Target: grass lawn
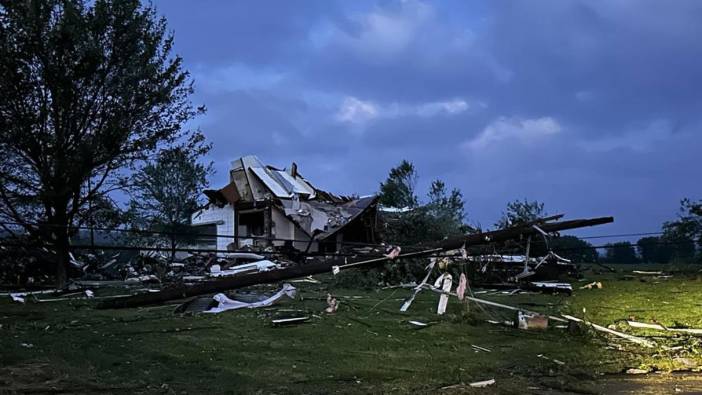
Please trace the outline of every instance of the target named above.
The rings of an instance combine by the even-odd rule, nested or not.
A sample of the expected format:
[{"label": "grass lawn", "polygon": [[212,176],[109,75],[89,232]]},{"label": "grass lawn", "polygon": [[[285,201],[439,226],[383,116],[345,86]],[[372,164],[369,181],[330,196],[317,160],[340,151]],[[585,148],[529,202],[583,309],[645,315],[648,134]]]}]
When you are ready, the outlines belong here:
[{"label": "grass lawn", "polygon": [[[618,273],[598,274],[586,270],[587,281],[603,281],[604,289],[576,290],[572,297],[534,294],[508,295],[497,293],[475,295],[485,299],[550,314],[567,313],[654,340],[660,345],[650,350],[600,333],[571,331],[553,327],[545,331],[525,331],[488,323],[486,319],[513,320],[512,312],[492,308],[483,310],[474,304],[466,306],[451,298],[446,316],[435,315],[438,295],[422,291],[407,313],[398,312],[403,299],[411,293],[406,289],[369,290],[329,289],[323,284],[296,283],[299,291],[297,300],[288,299],[270,308],[224,312],[220,314],[174,315],[174,305],[122,310],[95,310],[93,301],[74,301],[16,304],[7,297],[0,298],[0,393],[213,393],[485,393],[594,393],[624,391],[643,393],[642,387],[664,385],[673,377],[655,373],[639,379],[617,375],[631,367],[668,372],[702,366],[702,347],[696,337],[630,328],[620,320],[629,319],[666,325],[702,328],[702,279],[696,271],[674,272],[671,278],[657,278],[651,275],[632,275],[624,269]],[[316,315],[307,323],[286,327],[273,327],[270,319],[288,314]],[[323,314],[327,291],[338,296],[342,304],[335,315]],[[484,388],[470,388],[467,383],[495,378],[497,384]],[[692,384],[677,383],[661,388],[671,391],[674,384],[686,389],[702,384],[702,380],[693,378]],[[417,320],[434,324],[417,330],[407,320]],[[477,351],[472,345],[488,349],[492,352]],[[97,296],[114,290],[96,290]],[[575,289],[586,282],[573,282]]]}]

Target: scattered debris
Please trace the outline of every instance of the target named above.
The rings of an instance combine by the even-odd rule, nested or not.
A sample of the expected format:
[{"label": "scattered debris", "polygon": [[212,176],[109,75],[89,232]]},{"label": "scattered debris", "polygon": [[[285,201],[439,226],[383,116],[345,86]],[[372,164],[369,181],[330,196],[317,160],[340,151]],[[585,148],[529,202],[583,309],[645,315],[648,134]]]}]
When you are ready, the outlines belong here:
[{"label": "scattered debris", "polygon": [[310,274],[310,276],[300,279],[289,280],[291,281],[289,282],[296,283],[306,283],[319,284],[322,282],[316,279],[314,279]]},{"label": "scattered debris", "polygon": [[400,309],[401,312],[406,312],[410,306],[417,294],[421,291],[423,287],[427,282],[436,263],[436,258],[431,258],[429,263],[426,268],[427,274],[419,284],[415,288],[414,286],[414,291],[412,295],[404,302]]},{"label": "scattered debris", "polygon": [[626,339],[630,341],[641,345],[645,347],[655,347],[655,342],[651,341],[635,336],[624,333],[608,328],[568,315],[563,314],[563,317],[573,322],[582,323],[591,327],[599,331],[604,332]]},{"label": "scattered debris", "polygon": [[[473,297],[465,296],[465,299],[478,303],[487,305],[506,309],[514,311],[521,311],[525,313],[537,315],[540,313],[533,312],[523,309],[499,303],[477,298]],[[445,294],[456,296],[456,294],[443,291],[436,288],[428,284],[424,284],[423,288],[427,288],[435,292],[440,293],[447,293]],[[548,319],[551,320],[561,322],[569,322],[566,319],[554,316],[548,315]]]},{"label": "scattered debris", "polygon": [[600,282],[592,282],[590,283],[580,287],[580,289],[591,289],[595,288],[598,289],[602,289],[603,287],[602,283]]},{"label": "scattered debris", "polygon": [[540,330],[547,329],[548,325],[548,317],[542,314],[526,313],[518,310],[516,322],[517,328],[525,330],[530,330],[535,329]]},{"label": "scattered debris", "polygon": [[31,343],[27,343],[23,342],[24,343],[20,343],[20,346],[27,348],[32,348],[35,346]]},{"label": "scattered debris", "polygon": [[271,321],[274,326],[283,326],[302,323],[307,321],[311,318],[307,316],[303,316],[301,317],[294,317],[288,318],[274,319]]},{"label": "scattered debris", "polygon": [[538,354],[537,357],[540,358],[551,361],[557,364],[558,365],[565,365],[565,362],[561,361],[556,359],[550,358],[542,354]]},{"label": "scattered debris", "polygon": [[514,321],[507,320],[503,321],[490,320],[486,320],[486,322],[496,325],[502,325],[510,327],[514,327],[515,324]]},{"label": "scattered debris", "polygon": [[645,323],[627,320],[627,324],[633,328],[638,328],[659,330],[675,332],[680,332],[698,335],[702,335],[702,329],[690,328],[678,328],[666,327],[660,324],[656,323]]},{"label": "scattered debris", "polygon": [[465,274],[466,273],[461,273],[459,279],[459,284],[456,290],[456,293],[459,300],[462,301],[464,300],[465,292],[467,288],[467,278]]},{"label": "scattered debris", "polygon": [[445,292],[441,294],[437,308],[437,314],[442,315],[445,313],[448,301],[449,296],[447,293],[451,291],[452,281],[452,276],[448,273],[444,273],[436,280],[434,286],[441,289]]},{"label": "scattered debris", "polygon": [[15,302],[21,303],[25,303],[26,301],[24,297],[26,295],[19,293],[10,293],[10,295],[11,299]]},{"label": "scattered debris", "polygon": [[495,379],[492,379],[488,380],[470,383],[469,386],[475,388],[482,388],[495,384]]},{"label": "scattered debris", "polygon": [[472,344],[471,343],[471,347],[479,351],[488,352],[492,352],[491,350],[483,347]]},{"label": "scattered debris", "polygon": [[625,373],[628,374],[636,375],[641,374],[646,374],[650,372],[647,370],[635,368],[629,368],[631,369],[627,369]]},{"label": "scattered debris", "polygon": [[530,282],[531,287],[527,288],[529,290],[537,290],[544,291],[546,290],[551,292],[572,294],[572,286],[570,283],[554,282]]},{"label": "scattered debris", "polygon": [[396,258],[400,255],[401,251],[401,248],[398,246],[391,246],[391,247],[387,253],[384,255],[388,258],[392,260]]},{"label": "scattered debris", "polygon": [[429,326],[430,324],[419,321],[413,320],[409,320],[408,323],[417,327],[424,328]]},{"label": "scattered debris", "polygon": [[325,310],[326,313],[331,314],[335,313],[337,310],[339,305],[339,301],[330,294],[328,292],[327,297],[327,299],[326,299],[328,306]]},{"label": "scattered debris", "polygon": [[234,300],[221,293],[215,295],[213,299],[219,303],[217,307],[215,307],[203,312],[208,313],[219,313],[225,311],[246,308],[256,308],[269,306],[276,302],[284,296],[294,298],[296,294],[296,288],[290,284],[285,283],[280,291],[270,297],[260,301],[250,303]]},{"label": "scattered debris", "polygon": [[219,277],[232,276],[244,273],[248,273],[265,272],[270,270],[279,269],[279,265],[269,260],[262,260],[260,261],[238,265],[225,270],[221,269],[220,265],[216,264],[210,268],[210,276],[215,277]]}]

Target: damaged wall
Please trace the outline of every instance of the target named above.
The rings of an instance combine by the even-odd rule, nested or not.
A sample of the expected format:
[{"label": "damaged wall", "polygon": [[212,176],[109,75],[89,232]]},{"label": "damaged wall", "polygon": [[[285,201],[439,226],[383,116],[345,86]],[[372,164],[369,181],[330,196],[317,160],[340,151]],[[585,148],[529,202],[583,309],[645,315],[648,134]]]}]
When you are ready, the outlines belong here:
[{"label": "damaged wall", "polygon": [[[197,212],[191,217],[192,225],[197,226],[203,226],[212,224],[216,224],[216,234],[234,236],[234,208],[230,205],[226,205],[221,208],[211,203],[208,208]],[[234,238],[221,237],[217,237],[215,246],[217,250],[226,250],[228,244],[234,241]]]}]

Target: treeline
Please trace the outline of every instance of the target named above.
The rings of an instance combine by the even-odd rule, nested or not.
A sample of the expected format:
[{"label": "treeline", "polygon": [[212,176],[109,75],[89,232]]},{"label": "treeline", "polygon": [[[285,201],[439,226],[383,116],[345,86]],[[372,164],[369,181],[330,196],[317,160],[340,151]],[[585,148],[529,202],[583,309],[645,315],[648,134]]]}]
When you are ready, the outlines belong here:
[{"label": "treeline", "polygon": [[613,263],[702,263],[702,201],[694,202],[683,198],[677,220],[665,222],[662,227],[661,236],[648,236],[640,238],[635,244],[627,241],[607,244],[603,260]]},{"label": "treeline", "polygon": [[[469,225],[463,194],[456,188],[448,188],[444,181],[437,179],[432,182],[425,199],[421,199],[416,189],[418,174],[416,167],[411,162],[403,160],[399,165],[391,169],[385,181],[380,183],[379,194],[382,207],[382,230],[384,240],[392,244],[410,246],[432,243],[447,238],[485,230],[476,225]],[[534,239],[532,245],[532,256],[543,256],[550,249],[565,258],[578,262],[597,262],[600,258],[596,249],[589,243],[574,236],[562,236],[545,241],[539,238]],[[524,199],[508,202],[501,216],[492,227],[495,229],[503,229],[548,216],[544,203]],[[524,243],[505,246],[500,253],[509,254],[524,254]]]},{"label": "treeline", "polygon": [[[391,170],[386,180],[380,184],[380,204],[385,207],[383,227],[384,239],[390,243],[401,245],[413,245],[431,243],[445,238],[483,230],[476,226],[469,225],[462,193],[456,188],[449,189],[441,179],[433,181],[425,199],[421,200],[416,191],[418,175],[416,168],[412,163],[405,160]],[[663,223],[660,236],[645,236],[636,242],[624,241],[597,246],[585,240],[569,235],[552,238],[548,241],[537,239],[532,241],[532,256],[544,255],[549,249],[561,256],[576,262],[632,263],[685,263],[702,262],[702,201],[694,202],[688,199],[683,199],[677,219]],[[524,199],[508,202],[500,218],[494,225],[494,229],[502,229],[548,216],[544,203]],[[524,254],[524,248],[519,244],[504,249],[501,253]]]}]

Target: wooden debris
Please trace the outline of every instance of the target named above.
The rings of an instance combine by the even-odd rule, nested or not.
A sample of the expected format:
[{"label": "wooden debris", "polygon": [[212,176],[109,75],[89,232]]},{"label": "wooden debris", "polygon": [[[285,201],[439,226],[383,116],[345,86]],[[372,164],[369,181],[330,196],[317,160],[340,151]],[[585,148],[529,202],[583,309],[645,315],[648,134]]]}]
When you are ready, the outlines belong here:
[{"label": "wooden debris", "polygon": [[448,301],[449,296],[446,292],[450,292],[452,285],[452,277],[450,273],[445,273],[437,279],[434,285],[436,288],[441,288],[444,293],[441,294],[437,308],[437,314],[442,315],[445,313]]},{"label": "wooden debris", "polygon": [[676,328],[666,327],[662,325],[655,323],[646,323],[627,320],[627,324],[633,328],[651,329],[658,330],[687,333],[691,334],[702,335],[702,329],[690,328]]},{"label": "wooden debris", "polygon": [[295,317],[289,318],[275,319],[271,321],[274,326],[282,326],[302,323],[307,321],[311,318],[307,316],[302,316],[304,317]]},{"label": "wooden debris", "polygon": [[537,357],[540,358],[551,361],[557,364],[558,365],[565,365],[565,362],[561,361],[556,359],[550,358],[542,354],[538,354]]},{"label": "wooden debris", "polygon": [[471,347],[479,351],[489,352],[493,352],[491,350],[483,347],[472,344],[471,343]]},{"label": "wooden debris", "polygon": [[611,329],[577,318],[569,315],[563,315],[565,319],[572,321],[585,324],[599,331],[604,332],[626,339],[630,341],[641,345],[645,347],[654,347],[655,343],[651,341],[635,336],[624,333]]},{"label": "wooden debris", "polygon": [[495,379],[492,379],[488,380],[470,383],[469,386],[475,388],[482,388],[495,384]]},{"label": "wooden debris", "polygon": [[426,276],[423,279],[414,289],[413,293],[403,304],[400,309],[401,312],[406,312],[412,303],[417,294],[423,289],[422,287],[426,284],[436,263],[436,259],[432,258],[426,268],[427,272]]},{"label": "wooden debris", "polygon": [[[465,296],[465,299],[478,303],[500,308],[507,309],[514,311],[520,311],[531,314],[536,315],[541,313],[534,312],[520,308],[486,300],[468,296]],[[458,296],[454,293],[446,292],[428,284],[419,284],[424,287],[438,293],[445,293],[454,296]],[[550,320],[567,323],[568,320],[559,317],[548,315],[548,319]]]}]

